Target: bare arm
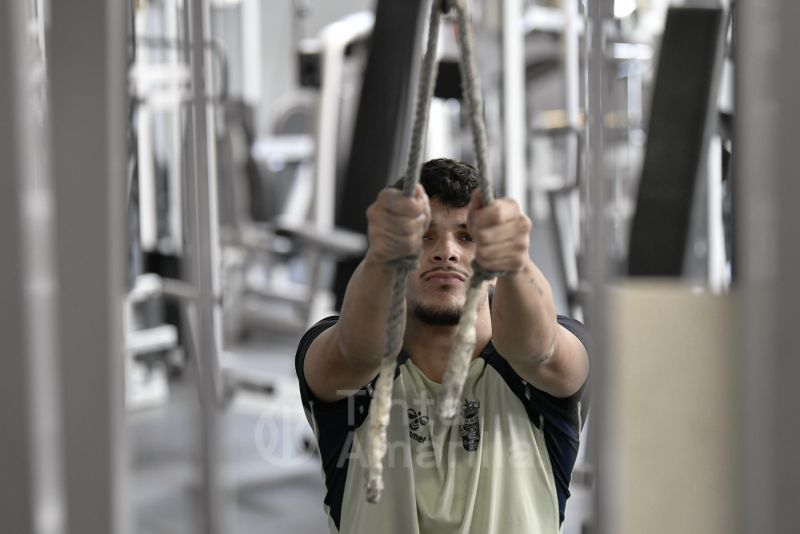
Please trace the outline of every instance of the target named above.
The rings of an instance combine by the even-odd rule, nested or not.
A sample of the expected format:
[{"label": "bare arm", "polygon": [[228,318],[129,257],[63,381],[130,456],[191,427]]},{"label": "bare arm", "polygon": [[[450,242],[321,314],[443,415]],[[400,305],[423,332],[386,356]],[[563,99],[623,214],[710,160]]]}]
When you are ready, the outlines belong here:
[{"label": "bare arm", "polygon": [[581,342],[570,332],[558,324],[551,288],[545,277],[529,257],[529,235],[531,227],[530,219],[521,212],[515,201],[508,199],[499,199],[487,208],[481,208],[479,198],[475,197],[471,203],[470,230],[477,245],[476,259],[480,265],[489,270],[509,273],[497,280],[492,309],[492,337],[496,348],[520,376],[539,389],[557,397],[567,397],[577,392],[588,376],[588,355]]},{"label": "bare arm", "polygon": [[568,330],[558,324],[551,289],[548,282],[535,264],[529,259],[521,270],[498,280],[492,310],[493,339],[496,347],[520,376],[539,389],[557,397],[567,397],[576,393],[585,381],[588,374],[588,356],[581,342]]},{"label": "bare arm", "polygon": [[362,387],[377,375],[384,347],[385,333],[394,270],[389,264],[391,260],[417,254],[430,216],[429,200],[419,185],[415,197],[405,198],[399,190],[384,189],[367,211],[369,250],[348,283],[338,323],[323,333],[312,342],[305,357],[304,372],[307,383],[316,396],[325,401],[335,401]]}]

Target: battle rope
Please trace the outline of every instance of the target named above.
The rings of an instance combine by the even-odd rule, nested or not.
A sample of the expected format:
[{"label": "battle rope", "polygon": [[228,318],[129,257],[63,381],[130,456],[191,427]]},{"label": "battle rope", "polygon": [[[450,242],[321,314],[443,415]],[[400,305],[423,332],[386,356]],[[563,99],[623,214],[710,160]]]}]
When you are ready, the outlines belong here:
[{"label": "battle rope", "polygon": [[[431,8],[427,44],[420,76],[409,159],[403,185],[403,194],[409,197],[414,194],[419,178],[419,170],[423,154],[423,144],[436,77],[436,54],[442,11],[447,12],[451,6],[455,8],[460,35],[462,88],[465,103],[469,111],[480,183],[480,192],[484,207],[490,205],[494,199],[488,174],[486,130],[482,120],[483,106],[474,58],[473,37],[466,0],[433,0]],[[417,256],[393,260],[394,273],[384,349],[378,378],[375,388],[367,431],[367,500],[372,503],[379,501],[383,488],[383,461],[387,448],[386,432],[388,427],[392,392],[397,363],[397,357],[402,347],[402,328],[405,311],[405,284],[408,273],[417,268]],[[474,274],[470,284],[462,318],[444,380],[444,398],[440,400],[440,414],[452,418],[459,403],[469,362],[475,343],[474,329],[481,283],[497,274],[488,273],[473,262]]]}]

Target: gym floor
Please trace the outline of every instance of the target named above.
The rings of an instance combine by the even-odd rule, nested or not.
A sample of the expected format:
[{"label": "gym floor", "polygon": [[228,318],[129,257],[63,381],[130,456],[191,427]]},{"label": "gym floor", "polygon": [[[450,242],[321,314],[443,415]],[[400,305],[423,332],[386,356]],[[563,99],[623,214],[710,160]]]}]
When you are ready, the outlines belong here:
[{"label": "gym floor", "polygon": [[[324,490],[318,458],[303,447],[303,440],[311,437],[311,431],[302,413],[294,370],[293,361],[298,336],[275,332],[261,332],[229,354],[235,365],[268,378],[275,388],[275,394],[240,393],[226,411],[221,422],[224,477],[229,483],[230,523],[237,534],[266,533],[319,534],[327,532],[327,521],[322,505]],[[130,456],[132,461],[130,493],[136,534],[195,534],[200,531],[200,478],[197,391],[189,375],[171,384],[169,401],[164,406],[137,411],[129,415]]]}]

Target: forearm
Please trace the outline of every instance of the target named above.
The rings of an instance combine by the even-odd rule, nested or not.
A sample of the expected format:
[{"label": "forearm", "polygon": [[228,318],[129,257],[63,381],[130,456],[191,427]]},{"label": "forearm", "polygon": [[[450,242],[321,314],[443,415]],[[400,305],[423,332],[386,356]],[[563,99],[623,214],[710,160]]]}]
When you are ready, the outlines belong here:
[{"label": "forearm", "polygon": [[[369,253],[353,274],[347,287],[337,327],[339,331],[339,343],[341,352],[349,362],[355,365],[367,367],[376,367],[380,362],[384,348],[386,324],[391,298],[391,288],[394,277],[394,270],[388,263],[373,259]],[[403,322],[405,319],[405,306],[402,311]]]},{"label": "forearm", "polygon": [[529,259],[518,272],[499,278],[497,282],[492,307],[492,318],[493,340],[497,349],[510,362],[519,362],[527,365],[545,363],[554,352],[558,329],[556,310],[550,285],[538,267]]}]

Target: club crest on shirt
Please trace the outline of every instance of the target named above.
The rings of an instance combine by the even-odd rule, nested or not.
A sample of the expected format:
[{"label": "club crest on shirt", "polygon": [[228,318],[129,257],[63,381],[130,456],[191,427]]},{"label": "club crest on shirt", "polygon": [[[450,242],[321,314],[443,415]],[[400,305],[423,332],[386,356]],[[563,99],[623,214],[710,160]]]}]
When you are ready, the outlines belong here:
[{"label": "club crest on shirt", "polygon": [[421,427],[427,425],[429,421],[429,418],[420,412],[410,408],[407,411],[409,422],[409,437],[419,443],[423,443],[426,439],[426,437],[421,435],[416,432]]},{"label": "club crest on shirt", "polygon": [[463,445],[466,451],[476,451],[480,440],[480,426],[479,419],[480,401],[472,401],[465,399],[462,405],[462,421],[459,428],[459,432],[462,439]]}]

